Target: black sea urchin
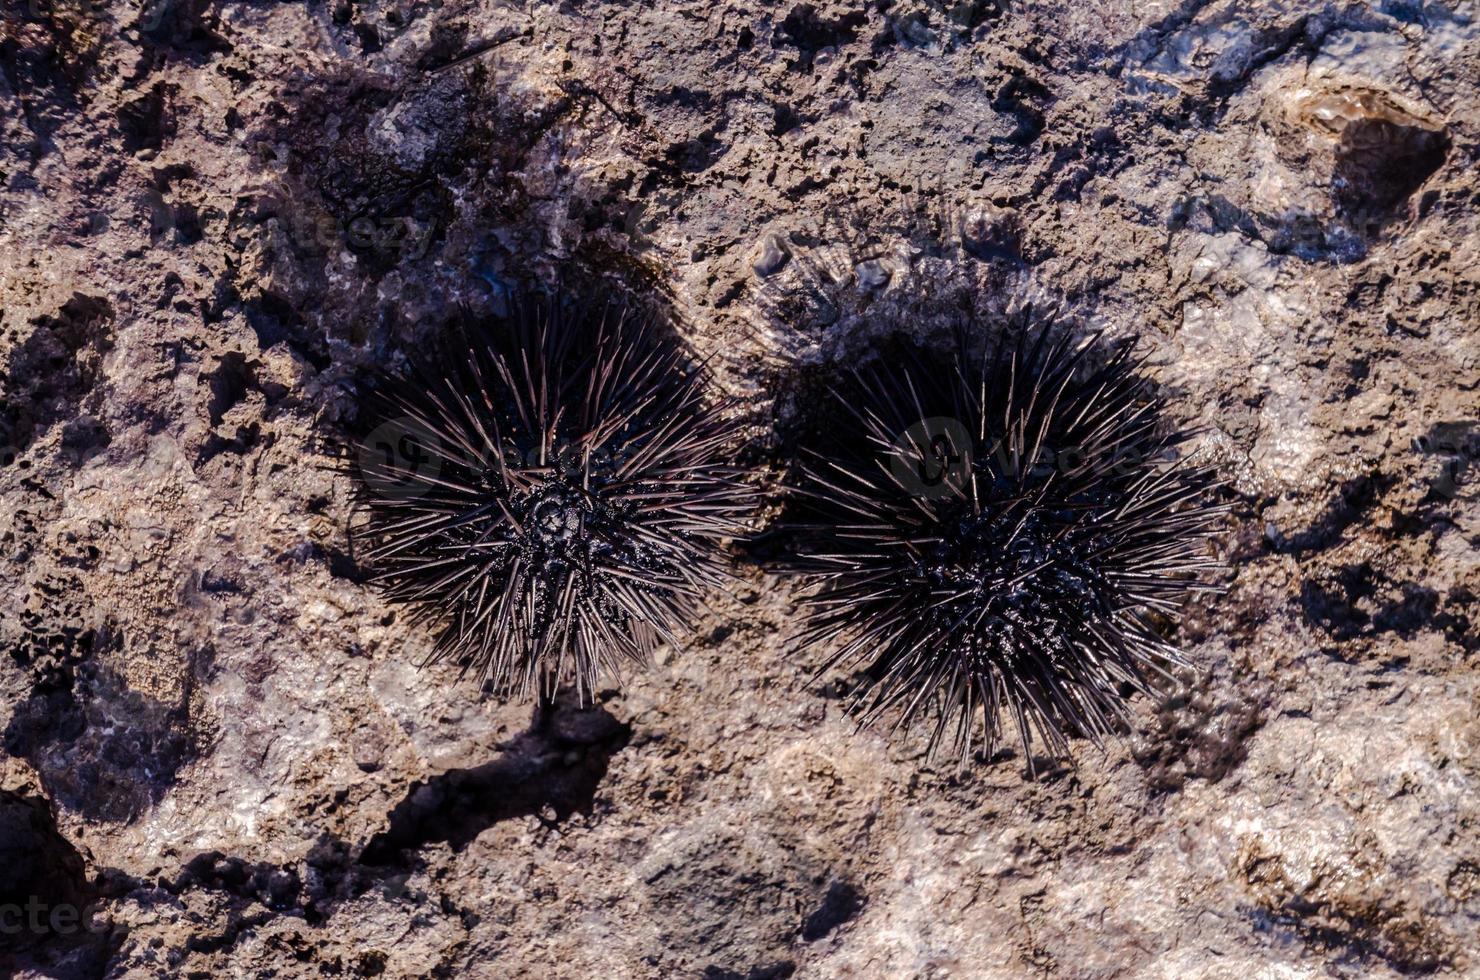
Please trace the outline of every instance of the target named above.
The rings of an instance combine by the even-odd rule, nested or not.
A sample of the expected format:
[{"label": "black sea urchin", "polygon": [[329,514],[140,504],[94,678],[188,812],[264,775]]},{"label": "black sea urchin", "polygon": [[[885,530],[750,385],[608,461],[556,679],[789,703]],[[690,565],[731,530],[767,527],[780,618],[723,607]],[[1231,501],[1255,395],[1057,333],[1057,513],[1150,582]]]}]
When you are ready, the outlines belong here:
[{"label": "black sea urchin", "polygon": [[864,667],[866,676],[851,705],[866,722],[888,711],[906,728],[924,711],[933,713],[932,754],[947,734],[962,759],[970,754],[978,715],[987,756],[996,749],[1001,711],[1011,715],[1031,769],[1034,735],[1057,757],[1066,754],[1068,735],[1082,734],[1099,741],[1125,713],[1124,694],[1147,688],[1147,672],[1185,663],[1178,651],[1159,635],[1155,624],[1200,587],[1191,574],[1214,565],[1205,542],[1221,509],[1205,502],[1210,473],[1165,459],[1184,436],[1162,432],[1157,403],[1128,344],[1108,352],[1092,341],[1075,347],[1045,327],[1030,340],[1001,338],[983,355],[971,356],[963,338],[948,357],[902,343],[835,389],[842,419],[803,470],[797,568],[821,579],[804,608],[803,642],[844,641],[825,666]]},{"label": "black sea urchin", "polygon": [[721,541],[740,532],[751,494],[723,457],[736,432],[729,405],[708,399],[703,374],[671,339],[664,323],[623,300],[531,296],[511,316],[464,325],[450,349],[424,361],[407,377],[386,380],[378,397],[381,426],[360,444],[360,465],[369,543],[366,559],[388,600],[412,606],[415,618],[439,629],[430,660],[454,661],[506,694],[547,699],[572,684],[583,701],[593,697],[599,677],[641,662],[691,620],[702,593],[725,579]]}]

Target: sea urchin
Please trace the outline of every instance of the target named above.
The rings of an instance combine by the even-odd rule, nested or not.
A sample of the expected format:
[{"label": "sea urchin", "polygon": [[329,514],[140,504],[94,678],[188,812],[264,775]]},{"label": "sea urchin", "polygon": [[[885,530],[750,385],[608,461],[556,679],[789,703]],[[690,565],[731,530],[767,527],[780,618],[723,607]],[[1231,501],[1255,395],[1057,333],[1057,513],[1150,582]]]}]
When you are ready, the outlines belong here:
[{"label": "sea urchin", "polygon": [[979,725],[987,756],[998,746],[1001,711],[1011,716],[1031,770],[1035,737],[1053,756],[1064,756],[1070,734],[1101,740],[1125,714],[1125,694],[1146,689],[1148,675],[1185,662],[1157,629],[1199,585],[1192,574],[1213,565],[1206,541],[1221,510],[1206,501],[1210,472],[1169,459],[1185,435],[1164,432],[1158,405],[1129,344],[1110,351],[1094,340],[1075,346],[1055,326],[1003,335],[974,357],[964,336],[946,356],[902,342],[834,388],[840,419],[802,468],[796,568],[819,582],[805,603],[801,642],[842,642],[824,666],[862,668],[864,675],[850,705],[867,722],[888,713],[905,729],[924,713],[934,718],[929,751],[948,739],[964,761]]},{"label": "sea urchin", "polygon": [[703,592],[726,578],[721,543],[741,530],[751,493],[723,457],[736,432],[729,405],[708,398],[703,372],[686,358],[661,320],[624,299],[529,295],[510,316],[468,323],[455,332],[456,342],[401,377],[383,379],[376,401],[378,427],[358,447],[368,563],[387,600],[413,608],[413,618],[439,630],[430,659],[454,661],[508,695],[546,699],[572,685],[583,702],[592,698],[601,677],[647,661],[657,644],[673,639],[694,614]]}]

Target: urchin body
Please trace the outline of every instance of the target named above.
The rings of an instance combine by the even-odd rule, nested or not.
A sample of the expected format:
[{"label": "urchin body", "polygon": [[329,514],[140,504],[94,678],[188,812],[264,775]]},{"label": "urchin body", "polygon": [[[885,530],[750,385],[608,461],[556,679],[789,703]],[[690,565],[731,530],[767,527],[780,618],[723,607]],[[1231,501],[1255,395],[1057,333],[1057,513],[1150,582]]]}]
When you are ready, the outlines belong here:
[{"label": "urchin body", "polygon": [[835,391],[840,423],[803,468],[797,569],[819,580],[805,607],[804,643],[842,643],[827,663],[865,671],[854,705],[866,720],[892,714],[898,727],[932,715],[931,750],[948,741],[963,758],[977,745],[990,755],[999,742],[1002,712],[1011,718],[1031,767],[1034,742],[1061,756],[1070,734],[1101,738],[1124,716],[1126,693],[1147,688],[1149,675],[1184,662],[1176,648],[1162,637],[1158,622],[1201,586],[1191,576],[1211,565],[1206,540],[1221,510],[1206,502],[1210,473],[1168,460],[1182,436],[1162,430],[1158,405],[1126,345],[1115,353],[1053,339],[1047,327],[1033,339],[1003,337],[976,353],[960,338],[953,350],[935,354],[906,344],[855,373]]},{"label": "urchin body", "polygon": [[[548,699],[567,685],[588,701],[602,679],[647,661],[658,644],[671,641],[693,618],[703,593],[726,579],[723,544],[742,530],[751,494],[724,457],[736,435],[732,407],[709,399],[702,373],[690,364],[660,323],[623,301],[524,296],[515,315],[465,324],[456,341],[406,375],[381,382],[375,415],[392,437],[367,439],[360,452],[368,562],[387,600],[412,607],[415,618],[438,628],[432,659],[454,661],[507,694]],[[399,439],[409,432],[414,450]]]}]

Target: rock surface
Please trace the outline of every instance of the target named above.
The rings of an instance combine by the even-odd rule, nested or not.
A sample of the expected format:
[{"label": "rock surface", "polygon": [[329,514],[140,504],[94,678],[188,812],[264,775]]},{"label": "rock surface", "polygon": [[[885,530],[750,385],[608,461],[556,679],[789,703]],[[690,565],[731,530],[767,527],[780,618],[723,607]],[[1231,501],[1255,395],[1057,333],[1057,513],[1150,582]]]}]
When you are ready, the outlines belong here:
[{"label": "rock surface", "polygon": [[[916,0],[862,4],[746,0],[511,4],[498,0],[31,0],[0,12],[0,905],[41,903],[44,923],[0,935],[0,973],[72,977],[1376,977],[1480,972],[1480,439],[1480,10],[1428,0],[1337,3]],[[562,703],[538,717],[416,663],[430,639],[387,612],[354,560],[350,484],[330,456],[366,370],[416,346],[456,304],[482,305],[510,276],[599,258],[648,270],[669,292],[722,384],[768,417],[787,363],[823,360],[866,340],[872,309],[924,310],[946,293],[1042,299],[1119,336],[1140,333],[1153,373],[1228,479],[1227,592],[1188,615],[1179,638],[1200,670],[1137,708],[1129,737],[1032,782],[1012,752],[963,770],[925,764],[922,741],[858,733],[813,670],[826,653],[787,645],[794,593],[755,560],[685,646],[590,709]],[[51,911],[86,906],[88,929]]]}]

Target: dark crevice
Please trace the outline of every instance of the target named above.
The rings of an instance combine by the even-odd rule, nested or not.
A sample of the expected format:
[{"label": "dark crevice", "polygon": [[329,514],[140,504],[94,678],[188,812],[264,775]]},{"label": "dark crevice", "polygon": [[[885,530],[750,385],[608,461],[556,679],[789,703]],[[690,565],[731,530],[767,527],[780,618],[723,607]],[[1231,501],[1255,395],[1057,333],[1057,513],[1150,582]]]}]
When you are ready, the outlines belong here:
[{"label": "dark crevice", "polygon": [[370,840],[361,855],[361,864],[374,866],[391,864],[399,853],[439,842],[447,842],[460,851],[487,828],[501,821],[532,815],[553,826],[578,812],[590,814],[597,788],[606,773],[610,759],[626,745],[632,730],[597,705],[583,708],[563,699],[551,708],[538,710],[531,727],[503,747],[502,757],[476,768],[453,770],[412,787],[405,799],[390,812],[390,827]]},{"label": "dark crevice", "polygon": [[1469,618],[1451,610],[1450,606],[1462,606],[1469,593],[1460,589],[1447,597],[1431,587],[1417,583],[1393,582],[1385,575],[1364,562],[1342,567],[1327,579],[1306,578],[1301,587],[1300,602],[1308,621],[1324,630],[1335,639],[1343,641],[1392,634],[1408,640],[1431,628],[1469,649],[1475,644]]},{"label": "dark crevice", "polygon": [[1337,212],[1360,233],[1375,238],[1387,223],[1399,215],[1407,201],[1446,160],[1450,146],[1450,137],[1440,129],[1381,118],[1368,118],[1352,122],[1342,131],[1333,177]]},{"label": "dark crevice", "polygon": [[835,879],[830,885],[821,905],[803,923],[801,933],[803,941],[812,942],[822,938],[853,919],[861,912],[866,902],[865,896],[850,882]]},{"label": "dark crevice", "polygon": [[869,16],[862,10],[850,11],[832,19],[822,18],[813,4],[805,3],[793,7],[774,33],[773,47],[792,47],[800,54],[795,65],[800,71],[811,72],[817,52],[825,48],[835,48],[858,39],[858,30],[867,24]]},{"label": "dark crevice", "polygon": [[[113,346],[113,309],[105,299],[76,293],[54,315],[37,318],[27,339],[12,351],[0,371],[0,465],[8,465],[53,423],[70,421],[102,377],[101,360]],[[94,431],[85,437],[91,445],[107,445],[108,437],[102,422],[93,417]],[[84,435],[79,431],[73,435],[74,441]]]},{"label": "dark crevice", "polygon": [[83,856],[58,830],[54,814],[46,799],[0,790],[0,976],[44,976],[66,980],[104,977],[109,956],[121,938],[98,913],[100,891],[87,875]]},{"label": "dark crevice", "polygon": [[208,411],[212,426],[220,426],[226,413],[242,401],[248,391],[257,387],[256,372],[261,362],[254,361],[248,362],[243,354],[233,352],[220,357],[216,370],[206,376],[211,393]]},{"label": "dark crevice", "polygon": [[796,963],[789,961],[782,961],[776,963],[754,967],[744,972],[713,965],[707,966],[702,975],[702,980],[787,980],[796,973]]},{"label": "dark crevice", "polygon": [[160,82],[156,84],[144,95],[125,103],[118,109],[117,117],[124,148],[128,153],[138,153],[144,150],[160,150],[167,139],[173,136],[176,127],[172,105],[173,97],[178,91],[177,87]]},{"label": "dark crevice", "polygon": [[1363,474],[1346,481],[1321,515],[1306,528],[1298,533],[1278,541],[1276,550],[1281,553],[1301,557],[1330,548],[1337,544],[1347,529],[1358,522],[1392,484],[1392,478],[1374,474]]}]

